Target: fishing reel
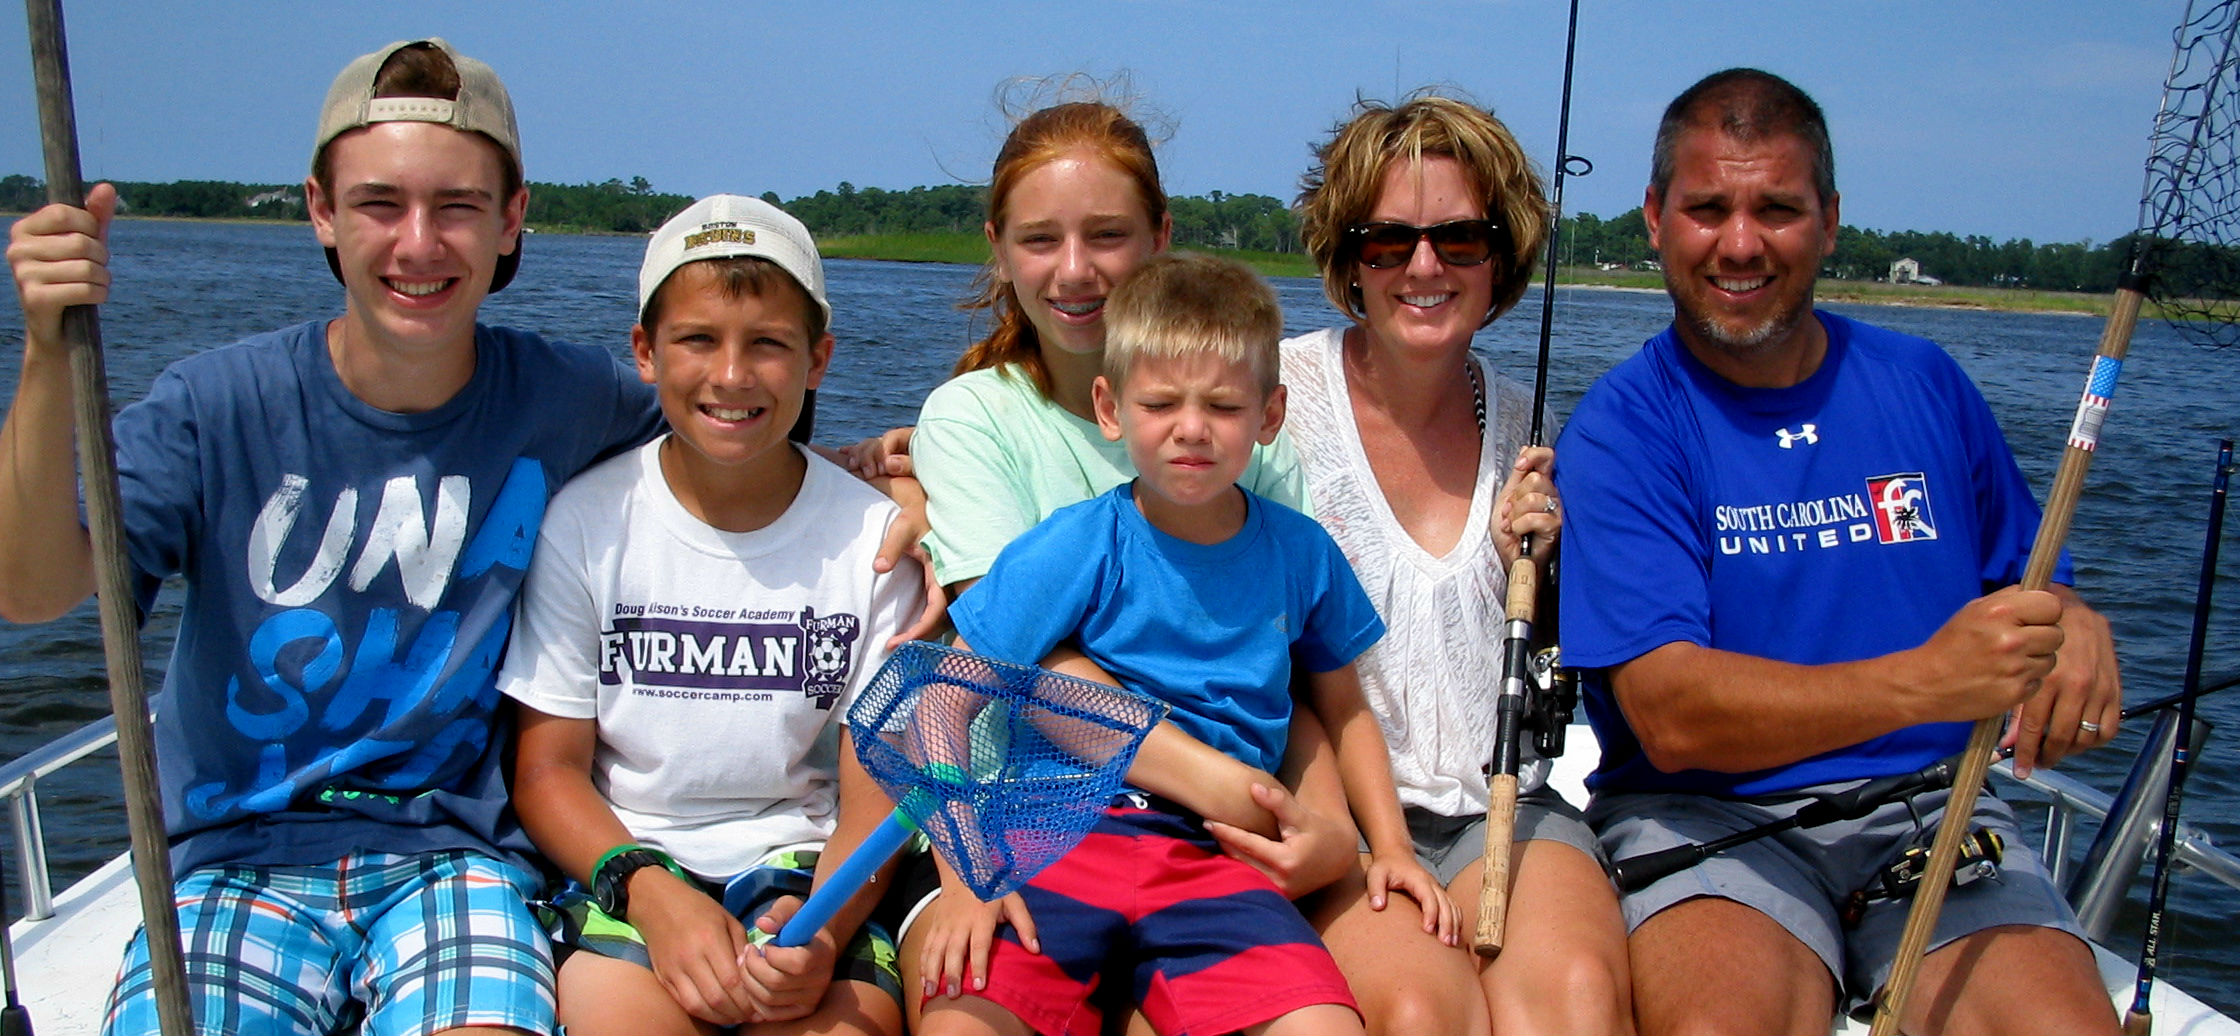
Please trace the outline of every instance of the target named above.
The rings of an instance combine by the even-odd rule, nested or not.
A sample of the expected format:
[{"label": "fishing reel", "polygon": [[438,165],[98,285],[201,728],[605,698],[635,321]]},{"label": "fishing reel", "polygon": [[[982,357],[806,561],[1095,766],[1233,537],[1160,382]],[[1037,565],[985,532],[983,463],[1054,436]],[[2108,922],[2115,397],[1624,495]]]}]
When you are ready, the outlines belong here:
[{"label": "fishing reel", "polygon": [[1578,678],[1576,670],[1563,667],[1560,662],[1560,647],[1550,646],[1533,653],[1531,657],[1533,693],[1528,700],[1523,721],[1524,728],[1532,733],[1535,750],[1540,757],[1552,759],[1561,756],[1565,750],[1566,732],[1573,719],[1578,699]]},{"label": "fishing reel", "polygon": [[[1871,904],[1884,900],[1908,897],[1928,869],[1931,847],[1927,844],[1914,844],[1863,888],[1853,892],[1842,907],[1841,920],[1846,928],[1855,928],[1863,919]],[[1952,887],[1959,888],[1984,878],[1995,878],[2003,861],[2004,841],[1997,832],[1979,827],[1971,829],[1963,839],[1951,879]]]}]

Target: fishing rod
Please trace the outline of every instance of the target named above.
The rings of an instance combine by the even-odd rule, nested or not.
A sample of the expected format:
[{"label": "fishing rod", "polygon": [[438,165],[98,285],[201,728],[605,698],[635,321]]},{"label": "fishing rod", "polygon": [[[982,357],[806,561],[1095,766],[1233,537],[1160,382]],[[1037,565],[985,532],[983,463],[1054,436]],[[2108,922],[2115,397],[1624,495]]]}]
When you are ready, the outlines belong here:
[{"label": "fishing rod", "polygon": [[[1857,818],[1879,806],[1927,790],[1949,787],[1958,768],[1960,756],[1954,755],[1913,773],[1880,778],[1836,795],[1819,797],[1790,817],[1772,821],[1721,838],[1658,850],[1615,861],[1609,868],[1614,882],[1623,894],[1638,891],[1658,880],[1732,848],[1793,828],[1808,828],[1839,820]],[[2234,674],[2208,686],[2167,696],[2124,709],[2120,718],[2130,720],[2175,706],[2188,707],[2200,698],[2240,685],[2240,674]],[[1995,753],[1997,760],[2011,757],[2014,749],[2002,746]],[[2197,602],[2197,617],[2207,613]],[[2221,499],[2215,520],[2221,522]],[[2229,459],[2223,471],[2230,472]],[[2190,739],[2190,731],[2179,735]]]},{"label": "fishing rod", "polygon": [[1631,893],[1734,847],[1795,828],[1807,828],[1863,817],[1884,805],[1921,792],[1949,787],[1960,768],[1961,757],[1955,754],[1916,771],[1874,779],[1844,791],[1816,797],[1793,814],[1705,842],[1690,843],[1625,858],[1611,864],[1611,876],[1621,893]]},{"label": "fishing rod", "polygon": [[[2222,345],[2239,338],[2240,314],[2228,302],[2240,291],[2240,265],[2201,259],[2226,254],[2240,242],[2240,148],[2235,148],[2235,84],[2240,78],[2240,0],[2215,0],[2197,5],[2191,0],[2173,38],[2173,56],[2149,143],[2138,222],[2127,264],[2071,423],[2063,456],[2020,584],[2024,590],[2045,590],[2058,560],[2142,306],[2150,294],[2166,314],[2189,317],[2171,324],[2181,336]],[[1909,1000],[1987,773],[1991,748],[1999,739],[1999,716],[1976,723],[1932,848],[1928,872],[1919,884],[1870,1030],[1872,1036],[1893,1036]]]},{"label": "fishing rod", "polygon": [[[1508,574],[1503,651],[1503,679],[1498,700],[1494,759],[1489,769],[1488,807],[1483,856],[1484,867],[1473,948],[1479,956],[1490,960],[1500,954],[1504,941],[1522,746],[1520,741],[1533,688],[1531,647],[1540,579],[1530,533],[1520,539],[1518,555]],[[1593,171],[1590,161],[1567,154],[1579,2],[1570,0],[1556,161],[1552,185],[1539,343],[1529,441],[1530,446],[1544,445],[1544,422],[1564,178],[1573,167],[1582,176]],[[1553,726],[1559,752],[1562,724],[1543,716],[1543,726]]]},{"label": "fishing rod", "polygon": [[[166,1036],[186,1036],[192,1029],[167,839],[158,788],[153,738],[143,677],[133,573],[126,556],[107,383],[97,309],[90,305],[66,308],[61,321],[70,359],[74,418],[87,527],[92,541],[97,597],[125,796],[134,874],[138,888],[161,1032]],[[60,0],[26,0],[49,203],[82,207],[85,201]]]},{"label": "fishing rod", "polygon": [[2158,962],[2169,885],[2170,865],[2175,846],[2184,782],[2191,764],[2191,743],[2201,670],[2224,519],[2228,483],[2233,470],[2233,441],[2222,440],[2213,480],[2207,530],[2186,667],[2161,828],[2159,835],[2147,919],[2133,999],[2123,1023],[2126,1036],[2147,1036],[2153,1024],[2149,999]]},{"label": "fishing rod", "polygon": [[2120,713],[2121,720],[2129,720],[2175,706],[2181,706],[2209,695],[2240,686],[2240,673],[2231,674],[2208,686],[2195,690],[2187,690],[2124,709]]}]

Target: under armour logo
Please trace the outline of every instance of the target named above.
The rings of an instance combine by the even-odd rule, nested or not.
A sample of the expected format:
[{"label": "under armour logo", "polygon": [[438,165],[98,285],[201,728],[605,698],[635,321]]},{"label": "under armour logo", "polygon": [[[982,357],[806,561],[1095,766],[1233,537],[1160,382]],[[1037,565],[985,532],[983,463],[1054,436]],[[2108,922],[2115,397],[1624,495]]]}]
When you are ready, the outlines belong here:
[{"label": "under armour logo", "polygon": [[1816,424],[1807,423],[1800,426],[1801,430],[1793,433],[1785,428],[1777,430],[1780,448],[1791,449],[1800,441],[1808,445],[1816,444],[1818,440]]}]

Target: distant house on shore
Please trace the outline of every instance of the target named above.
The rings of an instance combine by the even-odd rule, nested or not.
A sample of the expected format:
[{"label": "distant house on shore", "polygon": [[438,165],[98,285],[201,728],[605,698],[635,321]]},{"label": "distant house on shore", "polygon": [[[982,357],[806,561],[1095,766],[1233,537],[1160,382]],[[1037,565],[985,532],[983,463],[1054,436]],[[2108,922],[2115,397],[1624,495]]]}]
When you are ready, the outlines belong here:
[{"label": "distant house on shore", "polygon": [[274,203],[301,204],[302,200],[299,187],[290,186],[264,192],[247,199],[245,206],[251,209]]},{"label": "distant house on shore", "polygon": [[1888,280],[1894,284],[1916,284],[1933,286],[1942,284],[1940,279],[1922,274],[1919,262],[1911,257],[1896,259],[1891,265]]}]

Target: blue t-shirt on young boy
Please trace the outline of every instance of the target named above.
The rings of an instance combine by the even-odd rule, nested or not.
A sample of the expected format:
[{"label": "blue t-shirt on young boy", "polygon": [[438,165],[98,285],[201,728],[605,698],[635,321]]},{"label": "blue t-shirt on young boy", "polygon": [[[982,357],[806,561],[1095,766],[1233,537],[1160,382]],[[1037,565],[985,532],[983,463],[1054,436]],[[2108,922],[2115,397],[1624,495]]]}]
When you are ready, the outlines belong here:
[{"label": "blue t-shirt on young boy", "polygon": [[1218,544],[1195,544],[1158,531],[1137,510],[1132,482],[1056,512],[1005,547],[987,576],[959,598],[950,611],[960,637],[978,654],[1035,665],[1065,640],[1077,639],[1086,656],[1123,685],[1172,705],[1171,719],[1183,732],[1244,763],[1272,772],[1281,765],[1293,704],[1290,689],[1292,649],[1313,672],[1342,668],[1383,634],[1384,626],[1336,545],[1313,519],[1244,490],[1248,511],[1241,531]]}]

